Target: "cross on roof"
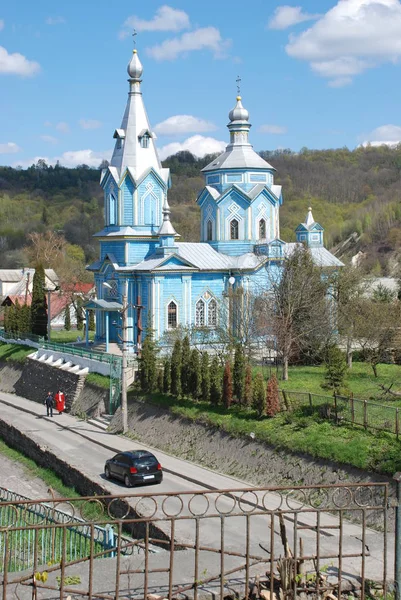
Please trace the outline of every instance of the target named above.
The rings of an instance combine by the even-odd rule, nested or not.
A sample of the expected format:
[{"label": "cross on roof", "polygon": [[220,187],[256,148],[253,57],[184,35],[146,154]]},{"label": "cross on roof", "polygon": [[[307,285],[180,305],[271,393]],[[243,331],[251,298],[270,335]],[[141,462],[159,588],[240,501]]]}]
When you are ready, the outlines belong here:
[{"label": "cross on roof", "polygon": [[241,79],[239,75],[238,75],[236,80],[237,86],[237,94],[240,95],[240,87]]}]

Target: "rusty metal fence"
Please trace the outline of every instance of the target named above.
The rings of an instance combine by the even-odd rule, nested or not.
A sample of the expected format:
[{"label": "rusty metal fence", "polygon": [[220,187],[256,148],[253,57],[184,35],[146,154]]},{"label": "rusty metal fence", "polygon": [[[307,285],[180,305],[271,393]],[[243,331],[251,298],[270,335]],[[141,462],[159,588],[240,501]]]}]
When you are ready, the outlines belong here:
[{"label": "rusty metal fence", "polygon": [[[319,487],[273,487],[165,493],[134,493],[122,496],[102,496],[80,499],[52,499],[18,502],[19,511],[24,504],[26,515],[31,504],[46,506],[45,511],[63,508],[70,516],[70,522],[54,522],[44,525],[21,523],[21,515],[15,512],[15,522],[0,529],[2,544],[2,598],[33,599],[97,598],[106,599],[149,599],[153,593],[161,598],[221,598],[232,596],[246,599],[347,598],[353,592],[363,600],[370,594],[381,598],[392,598],[394,547],[393,509],[389,496],[389,483],[364,485],[331,485]],[[10,538],[20,530],[32,532],[34,559],[32,566],[23,573],[11,573],[9,567]],[[97,515],[86,522],[89,532],[89,548],[86,556],[72,560],[67,551],[68,527],[75,527],[76,515],[90,512]],[[61,555],[56,563],[44,564],[39,549],[42,528],[49,528],[61,541]],[[95,526],[111,525],[115,534],[113,547],[99,550],[95,542]],[[0,511],[15,510],[15,502],[2,502]],[[141,553],[125,554],[128,547],[141,549]],[[82,503],[89,505],[83,511]]]},{"label": "rusty metal fence", "polygon": [[393,406],[371,402],[367,400],[362,400],[351,397],[346,397],[337,395],[329,396],[304,392],[281,390],[281,394],[283,398],[283,403],[294,408],[306,407],[313,411],[318,412],[322,418],[334,419],[338,422],[346,422],[361,426],[367,429],[379,431],[384,431],[396,435],[398,440],[401,432],[400,427],[400,409]]}]

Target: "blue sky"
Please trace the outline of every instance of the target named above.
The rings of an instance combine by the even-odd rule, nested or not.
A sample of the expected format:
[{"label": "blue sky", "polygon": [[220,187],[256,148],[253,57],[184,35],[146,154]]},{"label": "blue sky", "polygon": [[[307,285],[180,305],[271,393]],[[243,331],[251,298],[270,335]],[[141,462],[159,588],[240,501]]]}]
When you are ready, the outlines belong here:
[{"label": "blue sky", "polygon": [[136,27],[138,52],[144,68],[142,90],[151,125],[158,135],[157,144],[162,157],[181,149],[189,149],[198,155],[220,150],[228,140],[228,113],[235,103],[236,79],[240,74],[243,103],[250,113],[251,140],[256,150],[286,148],[297,150],[304,146],[311,148],[354,147],[363,142],[394,143],[401,140],[400,98],[401,94],[401,0],[313,0],[278,2],[274,0],[212,0],[171,2],[120,0],[114,3],[104,0],[56,3],[45,0],[35,3],[23,0],[0,6],[0,164],[27,166],[42,156],[52,163],[58,160],[68,166],[84,163],[97,167],[102,157],[109,158],[113,145],[113,130],[120,125],[128,90],[126,67],[132,52],[131,30]]}]

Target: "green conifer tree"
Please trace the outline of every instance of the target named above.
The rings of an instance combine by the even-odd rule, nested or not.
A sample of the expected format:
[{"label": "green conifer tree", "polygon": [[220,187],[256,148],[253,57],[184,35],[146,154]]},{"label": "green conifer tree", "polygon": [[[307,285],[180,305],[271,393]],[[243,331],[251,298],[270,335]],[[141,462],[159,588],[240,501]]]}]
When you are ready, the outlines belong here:
[{"label": "green conifer tree", "polygon": [[8,326],[8,333],[13,334],[17,333],[16,332],[16,313],[15,306],[11,305],[8,310],[7,324]]},{"label": "green conifer tree", "polygon": [[223,377],[223,403],[226,408],[230,408],[233,398],[233,388],[232,379],[231,366],[228,360],[225,365]]},{"label": "green conifer tree", "polygon": [[233,387],[234,395],[237,399],[240,404],[244,404],[245,402],[244,396],[245,392],[245,357],[242,345],[237,344],[235,351],[233,373]]},{"label": "green conifer tree", "polygon": [[22,315],[21,312],[21,308],[22,308],[17,298],[15,302],[14,309],[14,330],[16,334],[17,334],[21,333],[22,329],[21,328],[23,324],[22,325],[21,319]]},{"label": "green conifer tree", "polygon": [[216,405],[221,402],[222,390],[222,386],[221,371],[218,358],[215,354],[212,360],[211,364],[210,373],[210,399],[212,403]]},{"label": "green conifer tree", "polygon": [[257,412],[259,417],[265,415],[266,411],[266,394],[264,382],[262,374],[258,373],[254,381],[253,390],[253,407]]},{"label": "green conifer tree", "polygon": [[157,388],[160,393],[163,393],[164,381],[163,373],[163,369],[158,369],[157,374]]},{"label": "green conifer tree", "polygon": [[70,307],[68,304],[65,308],[64,315],[64,328],[66,331],[70,331],[71,329],[71,322],[70,311]]},{"label": "green conifer tree", "polygon": [[191,352],[189,336],[187,334],[183,340],[182,345],[182,349],[181,353],[182,357],[181,362],[181,386],[182,394],[186,395],[191,394],[190,367]]},{"label": "green conifer tree", "polygon": [[324,385],[325,388],[333,390],[334,393],[339,393],[344,384],[344,381],[348,368],[345,355],[337,346],[332,346],[328,348],[325,363],[325,379],[326,383]]},{"label": "green conifer tree", "polygon": [[47,338],[47,304],[45,292],[45,274],[43,265],[39,264],[35,269],[33,280],[31,310],[31,325],[32,333]]},{"label": "green conifer tree", "polygon": [[202,353],[201,366],[201,376],[202,380],[201,384],[202,394],[202,399],[207,402],[210,400],[210,371],[209,356],[207,352]]},{"label": "green conifer tree", "polygon": [[93,310],[89,310],[89,331],[95,331],[95,311]]},{"label": "green conifer tree", "polygon": [[244,391],[244,400],[245,404],[248,408],[252,406],[253,394],[252,373],[252,369],[249,363],[246,366],[245,384]]},{"label": "green conifer tree", "polygon": [[171,386],[171,363],[170,361],[167,357],[164,361],[163,378],[163,392],[167,394],[168,393],[170,392]]},{"label": "green conifer tree", "polygon": [[83,301],[81,297],[77,296],[75,302],[76,321],[77,323],[77,330],[81,331],[83,329],[84,319]]},{"label": "green conifer tree", "polygon": [[20,331],[23,333],[29,333],[31,330],[31,322],[30,324],[31,312],[30,307],[26,304],[25,304],[21,306],[20,323]]},{"label": "green conifer tree", "polygon": [[200,361],[199,352],[197,349],[193,349],[190,356],[189,382],[190,382],[189,388],[189,392],[193,399],[197,399],[201,396],[201,376]]},{"label": "green conifer tree", "polygon": [[266,413],[268,417],[273,417],[280,411],[279,388],[277,378],[273,373],[269,379],[267,384],[266,397]]},{"label": "green conifer tree", "polygon": [[171,361],[171,393],[177,397],[181,396],[182,391],[181,384],[182,355],[181,342],[178,338],[175,342],[172,354]]},{"label": "green conifer tree", "polygon": [[6,306],[4,310],[4,329],[7,334],[9,331],[9,321],[10,307],[8,306]]},{"label": "green conifer tree", "polygon": [[157,351],[158,351],[156,342],[154,338],[154,332],[152,328],[148,326],[146,329],[146,336],[142,345],[141,355],[139,359],[139,375],[142,392],[151,393],[155,391],[157,384]]}]

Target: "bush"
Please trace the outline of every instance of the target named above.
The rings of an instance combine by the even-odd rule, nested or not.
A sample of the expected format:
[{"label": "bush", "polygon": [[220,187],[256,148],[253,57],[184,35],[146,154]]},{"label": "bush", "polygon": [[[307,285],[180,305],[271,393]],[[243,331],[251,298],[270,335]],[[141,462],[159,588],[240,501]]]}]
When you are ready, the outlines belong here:
[{"label": "bush", "polygon": [[224,373],[223,378],[223,403],[226,408],[230,408],[233,398],[233,388],[232,381],[231,366],[228,360],[225,365]]},{"label": "bush", "polygon": [[269,417],[273,417],[280,411],[279,390],[277,378],[274,374],[268,380],[266,395],[266,413]]},{"label": "bush", "polygon": [[254,381],[253,390],[253,407],[257,412],[259,417],[265,415],[266,411],[266,395],[263,377],[261,373],[258,373]]},{"label": "bush", "polygon": [[222,389],[221,378],[221,372],[218,358],[215,354],[212,361],[210,371],[210,399],[212,403],[216,405],[221,402]]},{"label": "bush", "polygon": [[202,353],[201,366],[201,377],[202,381],[201,384],[202,394],[202,398],[205,402],[210,400],[210,375],[209,356],[207,352]]},{"label": "bush", "polygon": [[336,346],[332,346],[328,349],[325,364],[325,380],[326,382],[323,387],[333,390],[334,393],[339,393],[343,386],[346,373],[348,369],[344,353]]}]

